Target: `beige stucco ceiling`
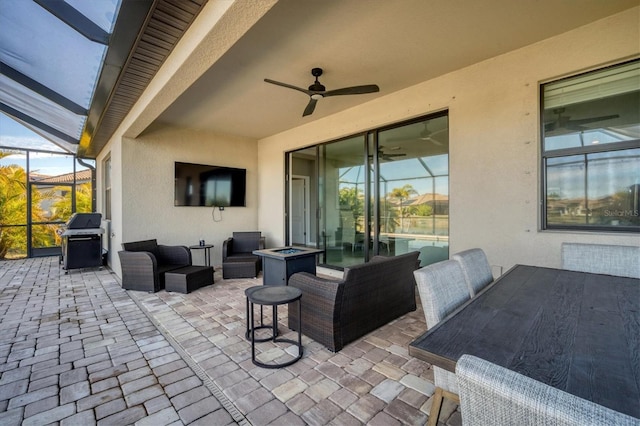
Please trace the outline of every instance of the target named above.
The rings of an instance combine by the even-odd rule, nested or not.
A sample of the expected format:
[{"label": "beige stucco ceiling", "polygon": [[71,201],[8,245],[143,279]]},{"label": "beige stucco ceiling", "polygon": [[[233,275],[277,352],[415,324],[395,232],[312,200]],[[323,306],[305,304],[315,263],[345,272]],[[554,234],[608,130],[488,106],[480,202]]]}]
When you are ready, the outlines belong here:
[{"label": "beige stucco ceiling", "polygon": [[[502,0],[326,0],[320,1],[280,0],[192,85],[156,118],[156,124],[167,124],[259,139],[290,129],[413,85],[553,36],[638,5],[638,0],[532,0],[524,1]],[[320,100],[312,116],[301,117],[309,98],[305,94],[266,83],[262,79],[268,78],[301,87],[308,87],[314,81],[309,71],[314,67],[324,68],[324,75],[319,79],[329,90],[353,85],[378,84],[381,92],[373,94],[333,97]],[[242,13],[242,9],[230,8],[228,13]]]}]

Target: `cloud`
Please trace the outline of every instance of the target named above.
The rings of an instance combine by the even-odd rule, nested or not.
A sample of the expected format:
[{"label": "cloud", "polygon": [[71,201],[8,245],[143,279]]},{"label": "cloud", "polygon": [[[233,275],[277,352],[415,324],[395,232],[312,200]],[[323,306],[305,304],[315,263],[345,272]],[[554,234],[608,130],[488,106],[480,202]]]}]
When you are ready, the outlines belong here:
[{"label": "cloud", "polygon": [[0,134],[0,147],[3,147],[32,150],[38,150],[58,152],[67,152],[60,147],[42,138],[36,136],[32,137],[26,136],[9,136]]}]

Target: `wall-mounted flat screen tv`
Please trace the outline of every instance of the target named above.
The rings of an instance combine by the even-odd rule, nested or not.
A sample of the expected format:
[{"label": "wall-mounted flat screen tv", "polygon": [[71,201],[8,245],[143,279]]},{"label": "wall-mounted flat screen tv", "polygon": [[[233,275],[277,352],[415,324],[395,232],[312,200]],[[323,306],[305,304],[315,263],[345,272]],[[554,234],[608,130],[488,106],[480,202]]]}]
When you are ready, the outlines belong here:
[{"label": "wall-mounted flat screen tv", "polygon": [[232,207],[245,206],[246,183],[246,169],[235,168],[179,162],[175,162],[175,193],[174,206],[199,206]]}]

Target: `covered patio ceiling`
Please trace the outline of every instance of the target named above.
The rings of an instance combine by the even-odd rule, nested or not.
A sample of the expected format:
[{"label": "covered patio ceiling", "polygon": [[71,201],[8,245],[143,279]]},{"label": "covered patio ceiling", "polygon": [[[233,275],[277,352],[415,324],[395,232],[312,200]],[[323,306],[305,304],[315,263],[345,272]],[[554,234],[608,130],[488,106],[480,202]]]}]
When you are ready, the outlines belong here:
[{"label": "covered patio ceiling", "polygon": [[[239,0],[125,0],[121,4],[97,82],[83,123],[67,140],[31,122],[46,106],[37,104],[25,113],[17,114],[6,99],[20,97],[6,89],[14,69],[48,89],[53,89],[54,82],[69,81],[69,75],[61,69],[48,68],[46,73],[49,83],[37,80],[38,73],[30,74],[11,65],[10,57],[22,57],[31,47],[23,41],[8,49],[6,25],[0,25],[0,56],[1,64],[0,97],[4,112],[56,143],[78,151],[79,156],[95,158],[121,123],[189,27],[208,32],[191,53],[181,51],[182,63],[209,61],[211,65],[194,76],[193,67],[179,66],[161,85],[168,87],[177,81],[184,82],[179,90],[156,89],[155,106],[131,117],[123,131],[125,136],[137,137],[152,126],[168,125],[261,139],[333,114],[450,72],[548,38],[635,6],[638,0],[542,0],[535,2],[514,2],[510,0],[462,1],[444,1],[404,0],[400,2],[377,1],[370,2],[334,0],[315,2],[288,0],[266,0],[256,3]],[[355,85],[376,84],[381,88],[379,93],[321,99],[312,115],[301,116],[309,97],[299,92],[263,82],[267,78],[304,88],[314,82],[310,72],[315,66],[325,69],[320,81],[330,90]],[[205,46],[212,41],[230,46],[215,59]],[[60,59],[71,54],[72,46],[61,43],[54,47]],[[123,36],[130,44],[123,43],[119,49],[114,48],[120,26],[128,29]],[[65,2],[47,0],[35,0],[38,7]],[[0,19],[8,20],[8,8],[0,8]],[[118,54],[119,64],[111,66],[109,57]],[[67,6],[80,9],[75,0],[66,0]],[[144,4],[148,12],[127,9]],[[111,84],[100,86],[103,75]],[[47,26],[49,33],[59,26]]]}]

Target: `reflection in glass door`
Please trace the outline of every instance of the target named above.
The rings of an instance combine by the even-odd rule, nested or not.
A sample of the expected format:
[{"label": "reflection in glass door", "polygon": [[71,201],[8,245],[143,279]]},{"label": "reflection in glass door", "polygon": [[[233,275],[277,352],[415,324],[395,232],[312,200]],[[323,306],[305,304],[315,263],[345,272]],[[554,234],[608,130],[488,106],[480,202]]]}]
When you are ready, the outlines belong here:
[{"label": "reflection in glass door", "polygon": [[[448,117],[446,112],[422,119],[290,153],[288,175],[308,176],[311,210],[317,214],[309,216],[313,221],[311,235],[319,235],[316,246],[326,251],[321,263],[329,267],[342,268],[363,262],[378,254],[391,256],[418,250],[422,266],[448,258],[449,232],[449,164]],[[291,205],[298,196],[290,189],[289,226],[293,226]],[[293,241],[289,234],[288,243]]]},{"label": "reflection in glass door", "polygon": [[378,161],[377,180],[379,189],[378,210],[378,250],[380,254],[396,255],[416,250],[420,252],[421,266],[448,259],[449,231],[449,192],[448,117],[443,115],[425,120],[383,131],[378,132]]},{"label": "reflection in glass door", "polygon": [[322,183],[321,200],[321,231],[326,257],[326,264],[344,267],[364,262],[366,249],[365,194],[366,176],[364,144],[364,135],[332,143],[320,146],[320,179]]}]

